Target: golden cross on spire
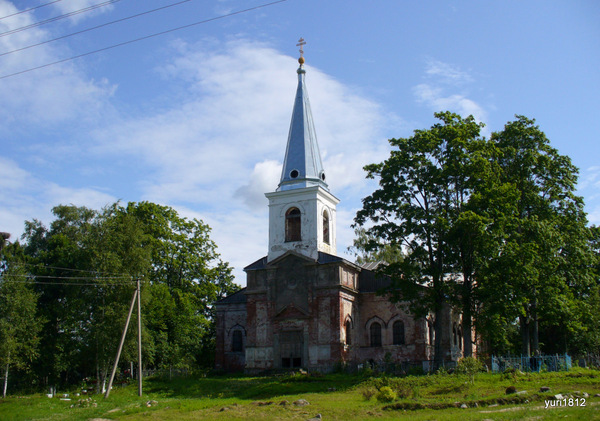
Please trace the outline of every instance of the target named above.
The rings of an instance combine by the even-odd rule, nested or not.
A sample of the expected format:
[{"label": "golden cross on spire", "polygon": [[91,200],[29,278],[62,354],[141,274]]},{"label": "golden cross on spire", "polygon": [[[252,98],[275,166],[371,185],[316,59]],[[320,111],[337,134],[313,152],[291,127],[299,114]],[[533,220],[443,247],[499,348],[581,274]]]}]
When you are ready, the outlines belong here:
[{"label": "golden cross on spire", "polygon": [[298,42],[299,43],[295,45],[300,47],[299,53],[300,51],[300,57],[303,58],[303,56],[304,52],[303,47],[306,43],[303,38],[300,38]]}]

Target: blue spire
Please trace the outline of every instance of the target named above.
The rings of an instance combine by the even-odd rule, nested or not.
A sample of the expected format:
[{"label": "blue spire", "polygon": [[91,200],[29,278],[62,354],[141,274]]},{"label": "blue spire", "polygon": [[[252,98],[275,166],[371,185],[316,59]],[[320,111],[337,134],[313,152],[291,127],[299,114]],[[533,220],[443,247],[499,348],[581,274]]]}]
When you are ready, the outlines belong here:
[{"label": "blue spire", "polygon": [[299,61],[300,65],[297,71],[298,75],[298,84],[287,144],[281,179],[277,191],[289,190],[319,185],[324,188],[328,189],[321,159],[308,96],[305,84],[304,58],[300,57]]}]

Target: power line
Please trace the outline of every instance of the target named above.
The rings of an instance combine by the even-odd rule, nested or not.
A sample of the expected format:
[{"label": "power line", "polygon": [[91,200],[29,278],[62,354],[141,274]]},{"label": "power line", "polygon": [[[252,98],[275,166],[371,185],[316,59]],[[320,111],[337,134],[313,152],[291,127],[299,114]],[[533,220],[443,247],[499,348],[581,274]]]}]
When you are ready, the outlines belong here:
[{"label": "power line", "polygon": [[67,58],[53,62],[31,68],[3,76],[0,76],[0,80],[37,70],[54,65],[80,58],[115,48],[155,37],[202,24],[222,19],[236,15],[252,11],[270,6],[287,1],[288,0],[278,0],[272,2],[249,8],[233,12],[227,14],[181,26],[168,30],[156,33],[142,37],[120,43]]},{"label": "power line", "polygon": [[154,9],[133,15],[99,25],[62,36],[41,42],[20,48],[6,52],[0,53],[0,57],[6,55],[17,52],[52,42],[63,39],[83,33],[87,32],[127,20],[135,18],[152,13],[188,2],[193,0],[183,0],[175,3]]},{"label": "power line", "polygon": [[1,33],[0,32],[0,37],[13,34],[49,23],[63,19],[83,13],[121,1],[122,0],[109,0],[104,2],[71,12],[41,21],[36,22],[32,24],[17,28]]},{"label": "power line", "polygon": [[[64,282],[38,282],[34,279],[35,280],[27,280],[23,281],[6,279],[1,279],[0,283],[4,282],[15,283],[29,284],[41,286],[47,285],[51,285],[56,286],[56,285],[69,286],[88,286],[103,287],[110,286],[127,285],[125,284],[116,284],[107,285],[96,283],[80,283],[74,282],[70,283]],[[135,281],[130,283],[130,285],[135,284]]]},{"label": "power line", "polygon": [[92,270],[78,269],[61,267],[51,266],[40,263],[35,264],[35,263],[16,262],[12,261],[5,262],[9,265],[20,266],[28,266],[46,269],[51,269],[67,271],[72,271],[88,273],[96,275],[100,274],[107,275],[116,275],[120,276],[121,275],[109,272],[101,272],[96,270]]},{"label": "power line", "polygon": [[56,3],[61,1],[63,0],[55,0],[50,2],[36,6],[16,12],[12,14],[1,17],[0,16],[0,20],[14,16],[31,11],[37,9]]},{"label": "power line", "polygon": [[106,281],[115,280],[119,280],[124,282],[126,281],[129,283],[135,282],[130,276],[108,277],[94,277],[72,276],[62,276],[42,275],[20,274],[9,274],[3,276],[14,277],[28,278],[43,279],[50,279],[73,280]]}]

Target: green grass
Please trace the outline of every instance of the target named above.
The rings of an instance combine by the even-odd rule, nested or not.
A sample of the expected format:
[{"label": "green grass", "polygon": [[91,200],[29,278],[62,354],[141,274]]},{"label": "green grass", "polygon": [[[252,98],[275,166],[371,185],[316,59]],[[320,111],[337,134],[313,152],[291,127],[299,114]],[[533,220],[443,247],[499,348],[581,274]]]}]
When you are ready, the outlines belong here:
[{"label": "green grass", "polygon": [[[600,420],[600,399],[592,396],[600,392],[600,370],[574,369],[567,373],[497,374],[479,373],[473,385],[466,376],[450,375],[411,376],[401,378],[385,377],[364,377],[356,375],[336,374],[321,376],[299,375],[286,375],[262,377],[239,376],[224,376],[164,379],[152,377],[144,382],[144,397],[137,397],[137,385],[114,388],[108,400],[99,395],[75,397],[73,391],[69,393],[70,401],[38,395],[12,396],[0,401],[0,420],[89,420],[95,418],[121,420],[196,420],[200,419],[221,420],[262,420],[291,419],[304,420],[321,413],[324,420],[374,419],[381,420],[409,419],[414,420],[482,420],[555,419]],[[576,391],[587,392],[590,396],[586,401],[586,407],[566,407],[546,409],[544,400],[557,393],[572,393]],[[378,402],[376,392],[368,399],[369,391],[375,392],[384,385],[390,387],[398,397],[392,402]],[[505,395],[507,386],[513,386],[525,394]],[[292,403],[298,399],[306,399],[311,405],[297,406]],[[540,386],[551,387],[550,393],[539,393]],[[469,405],[468,409],[455,408],[456,403]],[[79,398],[92,400],[79,405]],[[151,406],[147,407],[147,401],[157,401]],[[520,402],[509,402],[515,398]]]}]

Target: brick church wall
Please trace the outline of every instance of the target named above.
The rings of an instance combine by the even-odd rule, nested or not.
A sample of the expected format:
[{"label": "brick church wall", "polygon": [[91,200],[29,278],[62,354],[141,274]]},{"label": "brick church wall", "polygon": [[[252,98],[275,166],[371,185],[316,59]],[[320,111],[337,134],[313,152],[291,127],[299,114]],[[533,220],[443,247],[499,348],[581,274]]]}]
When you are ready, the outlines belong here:
[{"label": "brick church wall", "polygon": [[[360,320],[358,327],[360,331],[357,356],[359,361],[383,361],[387,359],[396,362],[423,360],[428,359],[429,351],[427,322],[424,318],[415,319],[413,315],[407,314],[403,305],[390,302],[386,296],[379,296],[374,293],[361,293],[359,303]],[[398,321],[404,324],[404,344],[394,344],[393,337],[393,324]],[[381,327],[381,346],[371,346],[370,328],[373,323],[379,323]]]},{"label": "brick church wall", "polygon": [[[217,367],[229,370],[244,369],[248,372],[259,372],[267,370],[292,368],[296,358],[307,369],[329,370],[341,362],[355,363],[391,361],[396,363],[431,360],[433,355],[432,316],[417,318],[407,313],[404,305],[391,303],[387,297],[359,289],[364,270],[341,259],[321,263],[291,252],[275,261],[247,271],[247,287],[244,292],[244,303],[221,303],[217,305]],[[233,352],[232,331],[244,328],[244,353]],[[370,327],[374,322],[381,325],[381,345],[371,346]],[[447,337],[449,357],[455,360],[463,354],[453,337]],[[394,322],[402,322],[404,327],[404,343],[394,344]],[[447,322],[452,325],[448,331],[453,333],[452,326],[460,326],[460,314],[451,312],[448,307]],[[371,283],[369,289],[379,284]]]},{"label": "brick church wall", "polygon": [[[246,326],[247,318],[246,303],[241,303],[221,304],[216,306],[216,345],[215,368],[230,371],[236,371],[243,370],[245,366],[245,353],[244,351],[247,340],[247,330]],[[241,351],[234,351],[233,344],[233,334],[235,330],[240,330],[242,337],[242,347]]]}]

